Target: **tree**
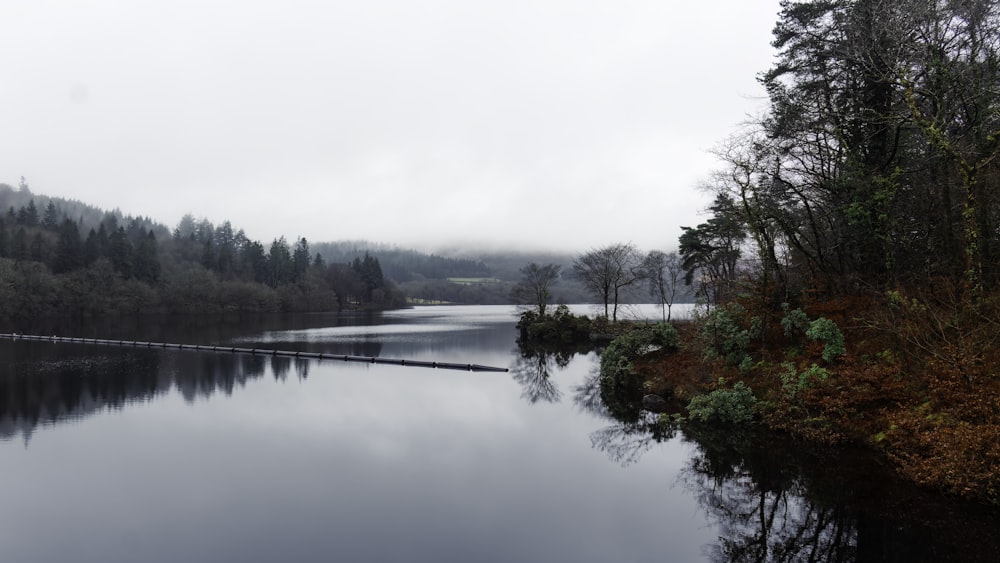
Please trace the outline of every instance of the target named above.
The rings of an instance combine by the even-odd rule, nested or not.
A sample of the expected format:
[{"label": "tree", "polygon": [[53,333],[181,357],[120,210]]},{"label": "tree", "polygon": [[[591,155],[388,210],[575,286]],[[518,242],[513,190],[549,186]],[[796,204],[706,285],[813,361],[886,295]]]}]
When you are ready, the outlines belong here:
[{"label": "tree", "polygon": [[156,238],[154,232],[150,229],[145,236],[141,238],[135,248],[134,257],[134,273],[136,278],[141,281],[149,283],[155,283],[160,279],[161,268],[158,255],[158,247]]},{"label": "tree", "polygon": [[118,227],[117,230],[113,231],[109,238],[108,255],[116,272],[126,279],[130,278],[133,273],[133,246],[127,236],[123,227]]},{"label": "tree", "polygon": [[17,216],[17,223],[22,226],[29,227],[37,227],[39,224],[39,215],[33,199],[31,199],[28,204],[19,210]]},{"label": "tree", "polygon": [[9,253],[9,234],[6,227],[6,222],[3,217],[0,217],[0,258],[8,257]]},{"label": "tree", "polygon": [[589,291],[604,304],[604,318],[609,318],[609,306],[611,306],[611,320],[616,321],[620,294],[623,289],[634,284],[642,278],[641,260],[638,250],[630,243],[617,243],[598,249],[592,250],[582,255],[574,262],[573,267],[575,273]]},{"label": "tree", "polygon": [[356,257],[352,264],[352,269],[354,270],[362,284],[363,290],[362,294],[358,296],[363,303],[372,303],[375,290],[381,289],[385,286],[383,273],[378,260],[366,252],[363,259]]},{"label": "tree", "polygon": [[648,253],[642,264],[643,276],[647,281],[650,293],[660,303],[664,323],[671,320],[671,308],[675,298],[678,286],[681,282],[683,270],[679,256],[676,252],[665,253],[654,249]]},{"label": "tree", "polygon": [[712,218],[696,227],[681,227],[683,232],[679,240],[680,246],[679,253],[683,260],[682,265],[685,272],[685,283],[690,286],[698,273],[699,285],[698,292],[710,302],[719,303],[729,297],[732,283],[736,280],[737,266],[741,255],[740,244],[745,238],[744,224],[731,197],[725,194],[719,194],[710,209],[713,214]]},{"label": "tree", "polygon": [[780,288],[788,279],[771,250],[785,248],[791,266],[805,266],[808,282],[822,281],[827,291],[850,291],[860,285],[880,289],[899,285],[924,285],[930,279],[952,279],[974,297],[999,276],[1000,231],[995,226],[1000,208],[1000,190],[995,189],[1000,171],[1000,15],[997,0],[946,2],[923,0],[826,0],[784,1],[774,33],[775,65],[761,76],[771,107],[749,132],[725,151],[724,160],[734,174],[727,191],[743,204],[743,213],[767,275],[773,272]]},{"label": "tree", "polygon": [[214,237],[216,247],[217,271],[222,274],[228,274],[234,270],[236,258],[236,251],[237,239],[231,224],[228,220],[215,229]]},{"label": "tree", "polygon": [[291,253],[286,239],[282,236],[272,242],[267,259],[268,269],[268,277],[267,284],[273,288],[276,288],[292,281],[294,272]]},{"label": "tree", "polygon": [[53,202],[49,200],[44,212],[42,222],[42,227],[50,231],[56,231],[60,228],[59,217],[59,211]]},{"label": "tree", "polygon": [[360,277],[353,267],[347,264],[333,263],[327,267],[326,282],[334,290],[339,310],[345,309],[353,301],[358,301],[358,298],[364,290]]},{"label": "tree", "polygon": [[259,241],[248,241],[244,249],[241,257],[242,269],[249,274],[253,280],[258,283],[268,283],[269,275],[268,259],[263,246]]},{"label": "tree", "polygon": [[516,304],[536,307],[539,316],[545,316],[547,306],[551,297],[551,288],[560,278],[561,267],[552,263],[541,266],[533,262],[519,270],[522,275],[520,282],[513,287],[511,293],[511,298]]},{"label": "tree", "polygon": [[84,265],[84,250],[78,227],[75,222],[67,218],[62,223],[59,228],[55,260],[53,267],[53,273],[59,274],[74,271]]},{"label": "tree", "polygon": [[84,245],[84,263],[89,266],[102,257],[107,257],[110,244],[109,238],[103,222],[98,227],[96,232],[91,228]]},{"label": "tree", "polygon": [[310,265],[310,252],[308,242],[304,237],[300,237],[296,243],[292,257],[294,274],[294,278],[296,282],[303,280]]},{"label": "tree", "polygon": [[14,261],[21,262],[27,260],[29,257],[29,252],[27,234],[24,227],[19,227],[12,238],[11,249],[10,256],[16,260]]}]

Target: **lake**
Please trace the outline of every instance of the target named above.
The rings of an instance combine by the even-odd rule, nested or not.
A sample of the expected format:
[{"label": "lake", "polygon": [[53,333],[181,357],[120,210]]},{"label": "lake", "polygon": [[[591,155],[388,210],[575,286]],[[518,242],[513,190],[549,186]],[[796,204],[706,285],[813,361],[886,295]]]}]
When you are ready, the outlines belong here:
[{"label": "lake", "polygon": [[[500,306],[438,306],[380,313],[326,314],[214,323],[106,323],[84,327],[46,327],[52,334],[303,351],[498,366],[510,372],[481,372],[264,356],[0,339],[0,562],[399,561],[990,561],[1000,553],[1000,519],[994,511],[935,495],[898,481],[879,461],[862,452],[805,447],[766,433],[659,428],[649,418],[624,424],[607,416],[599,400],[596,352],[559,357],[522,354],[515,343],[514,308]],[[646,308],[636,313],[659,318],[659,309]]]}]

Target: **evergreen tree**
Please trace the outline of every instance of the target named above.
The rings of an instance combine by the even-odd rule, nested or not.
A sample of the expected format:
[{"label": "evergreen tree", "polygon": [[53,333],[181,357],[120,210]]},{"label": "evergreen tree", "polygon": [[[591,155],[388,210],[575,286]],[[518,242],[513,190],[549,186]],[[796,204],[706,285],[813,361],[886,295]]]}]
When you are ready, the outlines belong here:
[{"label": "evergreen tree", "polygon": [[231,223],[227,220],[215,229],[216,265],[215,269],[222,274],[226,274],[235,270],[236,252],[236,240]]},{"label": "evergreen tree", "polygon": [[9,234],[7,230],[6,222],[3,217],[0,217],[0,257],[9,257]]},{"label": "evergreen tree", "polygon": [[57,274],[70,272],[79,268],[84,264],[85,258],[84,250],[78,227],[75,222],[67,218],[62,223],[59,228],[56,252],[53,268],[53,272]]},{"label": "evergreen tree", "polygon": [[92,228],[89,233],[84,245],[84,261],[85,265],[90,265],[100,258],[108,256],[109,240],[103,221],[98,227],[97,232]]},{"label": "evergreen tree", "polygon": [[681,227],[682,231],[679,241],[679,254],[683,260],[682,265],[685,272],[685,283],[690,286],[696,278],[700,281],[698,292],[711,303],[721,303],[732,295],[731,288],[737,277],[737,268],[741,254],[741,244],[746,237],[745,227],[734,201],[727,194],[719,194],[710,209],[713,214],[712,218],[696,227]]},{"label": "evergreen tree", "polygon": [[59,211],[55,204],[50,200],[45,209],[42,221],[42,227],[47,230],[55,232],[59,230],[60,226],[59,217]]},{"label": "evergreen tree", "polygon": [[202,247],[201,264],[203,266],[207,269],[213,271],[218,271],[218,260],[213,239],[215,237],[210,237],[203,241]]},{"label": "evergreen tree", "polygon": [[29,252],[27,234],[24,227],[19,227],[13,236],[11,252],[11,257],[19,262],[27,260],[29,257]]},{"label": "evergreen tree", "polygon": [[381,267],[377,259],[366,252],[363,259],[356,257],[352,264],[352,268],[357,275],[362,285],[363,290],[362,301],[366,303],[371,303],[373,299],[374,290],[384,288],[384,279]]},{"label": "evergreen tree", "polygon": [[135,249],[134,258],[134,274],[137,279],[149,283],[154,283],[159,280],[161,268],[158,255],[157,242],[154,232],[150,229],[145,237],[141,239]]},{"label": "evergreen tree", "polygon": [[249,241],[244,250],[242,256],[243,270],[252,276],[252,280],[258,283],[265,284],[269,283],[269,268],[268,259],[263,246],[259,241]]},{"label": "evergreen tree", "polygon": [[299,238],[296,244],[292,259],[294,270],[294,280],[297,282],[303,279],[310,264],[310,253],[308,243],[305,238]]},{"label": "evergreen tree", "polygon": [[36,262],[45,262],[47,248],[44,240],[39,232],[36,232],[32,238],[29,251],[29,259]]},{"label": "evergreen tree", "polygon": [[21,226],[30,227],[37,227],[39,224],[39,219],[38,212],[33,199],[31,199],[28,204],[19,210],[17,216],[17,224]]},{"label": "evergreen tree", "polygon": [[268,266],[268,285],[275,288],[290,282],[294,279],[294,267],[291,252],[286,240],[283,236],[272,242],[267,260]]},{"label": "evergreen tree", "polygon": [[115,270],[125,278],[127,279],[133,276],[133,247],[127,236],[124,227],[119,227],[112,234],[109,239],[108,255]]}]

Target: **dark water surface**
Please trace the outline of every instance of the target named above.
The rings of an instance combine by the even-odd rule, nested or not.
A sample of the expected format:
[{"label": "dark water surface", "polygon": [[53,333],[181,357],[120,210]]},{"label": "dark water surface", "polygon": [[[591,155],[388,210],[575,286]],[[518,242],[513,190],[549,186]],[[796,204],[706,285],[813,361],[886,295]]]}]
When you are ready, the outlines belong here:
[{"label": "dark water surface", "polygon": [[1000,518],[988,510],[928,494],[900,483],[870,457],[840,450],[811,450],[771,436],[689,429],[665,433],[644,422],[625,424],[607,417],[599,401],[595,353],[568,358],[526,357],[516,350],[513,311],[505,307],[432,307],[380,314],[311,316],[199,325],[114,325],[56,330],[63,335],[257,347],[511,367],[510,373],[485,373],[210,353],[0,340],[0,562],[227,561],[991,561],[1000,553]]}]

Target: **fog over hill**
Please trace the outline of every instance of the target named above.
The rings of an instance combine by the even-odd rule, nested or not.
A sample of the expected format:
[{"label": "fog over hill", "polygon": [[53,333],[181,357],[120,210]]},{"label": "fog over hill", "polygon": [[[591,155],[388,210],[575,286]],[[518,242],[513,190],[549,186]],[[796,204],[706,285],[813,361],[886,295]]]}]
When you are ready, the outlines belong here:
[{"label": "fog over hill", "polygon": [[[320,257],[325,264],[351,264],[368,254],[379,261],[383,275],[396,284],[409,297],[419,301],[479,304],[509,304],[511,288],[522,278],[521,269],[530,263],[558,265],[561,270],[560,280],[553,287],[553,302],[580,303],[594,300],[574,274],[573,265],[581,253],[490,248],[485,250],[453,246],[432,253],[405,247],[397,243],[353,239],[334,241],[306,241],[312,258]],[[228,232],[227,239],[235,235],[241,244],[259,244],[264,251],[272,245],[272,241],[254,242],[241,228],[224,220],[218,223],[189,214],[175,227],[162,224],[149,217],[124,216],[118,208],[110,211],[79,201],[33,193],[23,179],[18,189],[0,183],[0,207],[11,229],[18,223],[18,215],[28,211],[39,216],[39,221],[58,224],[67,219],[77,224],[82,239],[101,226],[118,225],[152,232],[160,243],[197,242],[190,259],[204,262],[203,252],[209,253],[213,244],[217,246],[223,242],[208,240]],[[630,302],[644,302],[650,299],[645,286],[630,288],[623,300]],[[296,233],[286,233],[282,238],[296,246],[303,242]]]}]

